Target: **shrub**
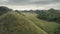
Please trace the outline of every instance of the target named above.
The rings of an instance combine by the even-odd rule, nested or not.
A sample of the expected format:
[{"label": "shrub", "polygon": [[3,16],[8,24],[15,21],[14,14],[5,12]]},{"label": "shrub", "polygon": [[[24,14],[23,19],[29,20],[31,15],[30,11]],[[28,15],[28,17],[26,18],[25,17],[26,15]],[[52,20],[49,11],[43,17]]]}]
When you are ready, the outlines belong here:
[{"label": "shrub", "polygon": [[37,18],[44,20],[51,21],[60,21],[60,19],[58,15],[48,12],[41,12],[43,13],[39,13],[37,16]]}]

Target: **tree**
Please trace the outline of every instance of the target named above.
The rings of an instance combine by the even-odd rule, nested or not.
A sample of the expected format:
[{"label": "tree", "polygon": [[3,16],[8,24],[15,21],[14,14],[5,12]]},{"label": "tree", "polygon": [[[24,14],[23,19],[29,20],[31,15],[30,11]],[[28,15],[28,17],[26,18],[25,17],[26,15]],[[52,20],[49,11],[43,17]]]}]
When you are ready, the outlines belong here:
[{"label": "tree", "polygon": [[59,10],[56,10],[52,8],[47,11],[54,14],[58,14],[56,15],[60,14],[60,12],[57,11]]},{"label": "tree", "polygon": [[0,6],[0,11],[9,11],[9,8],[4,6]]},{"label": "tree", "polygon": [[50,12],[54,12],[56,10],[52,8],[48,10]]},{"label": "tree", "polygon": [[[58,15],[54,14],[50,12],[47,12],[44,11],[40,12],[37,16],[37,18],[44,20],[51,21],[56,21],[54,22],[60,21],[60,17],[59,19]],[[52,9],[48,11],[54,11]]]},{"label": "tree", "polygon": [[11,10],[9,8],[4,6],[0,6],[0,15],[1,15],[9,11]]},{"label": "tree", "polygon": [[18,10],[16,10],[14,11],[20,14],[20,11]]}]

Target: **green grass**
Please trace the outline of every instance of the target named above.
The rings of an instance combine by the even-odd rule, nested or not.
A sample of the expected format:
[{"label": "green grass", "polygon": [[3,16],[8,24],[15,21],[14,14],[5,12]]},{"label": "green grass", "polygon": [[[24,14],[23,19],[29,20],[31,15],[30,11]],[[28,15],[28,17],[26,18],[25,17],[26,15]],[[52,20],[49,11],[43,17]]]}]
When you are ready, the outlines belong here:
[{"label": "green grass", "polygon": [[58,28],[60,24],[56,23],[57,22],[52,22],[41,20],[37,18],[36,17],[37,14],[33,13],[34,14],[30,13],[26,13],[20,14],[16,12],[10,12],[6,13],[4,15],[0,16],[0,34],[56,34],[53,32],[57,32],[54,30],[58,30],[56,29]]},{"label": "green grass", "polygon": [[55,22],[50,22],[42,20],[41,20],[37,18],[36,17],[37,14],[25,13],[24,12],[25,16],[26,17],[33,22],[35,22],[33,23],[37,25],[35,26],[37,26],[49,34],[56,34],[54,33],[57,28],[58,28],[60,24],[59,24]]},{"label": "green grass", "polygon": [[35,22],[33,22],[24,16],[15,12],[10,12],[5,14],[1,16],[0,17],[0,34],[49,34],[40,28],[35,24],[33,23]]}]

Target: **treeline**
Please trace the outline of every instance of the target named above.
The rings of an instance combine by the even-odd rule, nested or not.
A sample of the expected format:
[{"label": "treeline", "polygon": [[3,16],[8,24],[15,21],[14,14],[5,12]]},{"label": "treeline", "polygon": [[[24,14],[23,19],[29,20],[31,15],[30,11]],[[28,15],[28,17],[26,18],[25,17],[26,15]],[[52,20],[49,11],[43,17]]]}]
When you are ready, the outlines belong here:
[{"label": "treeline", "polygon": [[44,20],[57,22],[60,22],[60,10],[56,10],[52,8],[46,11],[40,11],[37,16],[37,18]]}]

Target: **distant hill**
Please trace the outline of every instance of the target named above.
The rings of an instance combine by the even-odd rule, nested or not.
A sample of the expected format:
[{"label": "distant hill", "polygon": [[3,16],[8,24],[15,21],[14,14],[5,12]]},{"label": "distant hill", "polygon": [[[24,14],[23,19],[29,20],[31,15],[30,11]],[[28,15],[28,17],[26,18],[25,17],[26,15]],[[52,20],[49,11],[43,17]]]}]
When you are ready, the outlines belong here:
[{"label": "distant hill", "polygon": [[24,11],[20,11],[20,12],[25,13],[37,13],[37,14],[43,11],[48,11],[46,10],[28,10],[30,11],[25,10]]}]

